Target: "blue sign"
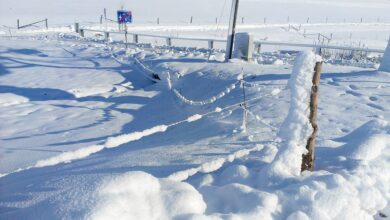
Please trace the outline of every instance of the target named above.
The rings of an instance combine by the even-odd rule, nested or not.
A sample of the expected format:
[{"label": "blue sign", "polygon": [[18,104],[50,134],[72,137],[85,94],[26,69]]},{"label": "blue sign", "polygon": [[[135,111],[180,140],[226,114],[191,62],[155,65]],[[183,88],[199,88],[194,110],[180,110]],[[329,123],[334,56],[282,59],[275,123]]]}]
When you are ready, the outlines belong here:
[{"label": "blue sign", "polygon": [[132,13],[131,11],[127,11],[119,10],[121,11],[117,11],[117,15],[118,23],[123,24],[132,23]]}]

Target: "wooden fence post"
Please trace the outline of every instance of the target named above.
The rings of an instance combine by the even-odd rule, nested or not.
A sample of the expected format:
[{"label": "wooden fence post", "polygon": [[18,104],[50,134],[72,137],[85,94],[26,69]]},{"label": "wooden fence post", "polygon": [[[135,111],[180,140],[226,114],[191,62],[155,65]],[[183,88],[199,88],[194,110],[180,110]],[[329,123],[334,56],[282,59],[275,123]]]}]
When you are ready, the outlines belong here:
[{"label": "wooden fence post", "polygon": [[17,29],[19,29],[20,25],[19,19],[17,19]]},{"label": "wooden fence post", "polygon": [[109,41],[109,34],[110,36],[109,32],[105,32],[105,41]]},{"label": "wooden fence post", "polygon": [[84,29],[80,29],[80,36],[83,37],[84,37]]},{"label": "wooden fence post", "polygon": [[318,126],[316,122],[317,117],[318,101],[319,89],[321,72],[322,70],[322,62],[317,62],[315,66],[314,73],[312,81],[313,85],[312,85],[310,101],[310,113],[309,118],[313,131],[311,135],[307,141],[306,149],[309,150],[307,154],[302,155],[302,160],[301,171],[313,171],[314,167],[315,153],[315,149],[316,137],[318,130]]},{"label": "wooden fence post", "polygon": [[48,29],[48,19],[46,17],[45,22],[46,29]]},{"label": "wooden fence post", "polygon": [[261,44],[257,44],[256,46],[256,50],[259,55],[261,52]]},{"label": "wooden fence post", "polygon": [[134,43],[138,44],[139,40],[138,39],[138,35],[136,34],[134,35],[133,36],[133,43]]},{"label": "wooden fence post", "polygon": [[78,33],[79,33],[79,23],[75,23],[75,32]]},{"label": "wooden fence post", "polygon": [[208,41],[208,47],[209,49],[213,49],[214,47],[214,42],[215,41],[212,40]]}]

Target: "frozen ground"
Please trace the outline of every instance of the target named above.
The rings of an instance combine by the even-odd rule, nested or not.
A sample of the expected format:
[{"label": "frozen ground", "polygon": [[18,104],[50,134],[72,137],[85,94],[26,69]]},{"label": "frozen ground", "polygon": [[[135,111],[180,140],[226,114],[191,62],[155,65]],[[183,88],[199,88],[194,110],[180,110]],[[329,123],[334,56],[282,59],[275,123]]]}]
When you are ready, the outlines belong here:
[{"label": "frozen ground", "polygon": [[[222,64],[223,51],[198,48],[206,45],[177,42],[176,47],[161,46],[162,42],[148,39],[138,45],[130,44],[127,51],[117,35],[108,44],[93,33],[84,38],[77,37],[68,26],[57,26],[43,32],[39,27],[18,31],[3,26],[0,31],[0,219],[387,219],[390,214],[390,108],[390,73],[377,71],[380,59],[377,54],[368,54],[358,61],[354,57],[341,61],[333,57],[326,58],[321,79],[318,122],[319,128],[316,150],[315,172],[299,174],[299,162],[306,136],[310,131],[307,119],[307,101],[315,55],[308,52],[297,59],[297,48],[272,47],[264,49],[262,54],[255,54],[256,63],[246,63],[236,60]],[[352,45],[364,44],[373,48],[385,49],[390,26],[383,21],[377,22],[377,18],[386,19],[388,2],[384,1],[310,1],[308,9],[320,6],[332,8],[335,21],[324,24],[322,20],[327,14],[323,9],[313,24],[303,24],[307,13],[294,20],[307,2],[297,0],[290,19],[296,26],[300,24],[310,33],[334,34],[333,44]],[[186,36],[224,37],[222,23],[218,28],[210,24],[164,24],[157,26],[141,22],[131,27],[138,32]],[[249,21],[239,28],[255,33],[256,38],[280,41],[313,43],[313,39],[303,37],[299,31],[289,30],[283,13],[271,24],[264,25]],[[275,2],[260,0],[244,2],[243,8],[260,3],[274,7],[291,3],[281,0]],[[98,1],[82,19],[68,13],[69,18],[90,20],[104,4]],[[248,110],[248,124],[243,124],[243,85],[245,85]],[[346,18],[359,20],[351,23],[340,22],[346,7],[354,11]],[[0,0],[0,4],[12,9],[5,13],[21,10],[14,2]],[[361,23],[359,11],[365,11],[372,20]],[[106,29],[105,25],[84,22],[84,26]],[[54,14],[62,5],[57,1],[51,6]],[[156,82],[152,75],[157,73],[161,80]],[[4,16],[4,8],[0,6],[0,16]],[[215,5],[224,4],[216,0]],[[9,21],[0,17],[5,24]]]}]

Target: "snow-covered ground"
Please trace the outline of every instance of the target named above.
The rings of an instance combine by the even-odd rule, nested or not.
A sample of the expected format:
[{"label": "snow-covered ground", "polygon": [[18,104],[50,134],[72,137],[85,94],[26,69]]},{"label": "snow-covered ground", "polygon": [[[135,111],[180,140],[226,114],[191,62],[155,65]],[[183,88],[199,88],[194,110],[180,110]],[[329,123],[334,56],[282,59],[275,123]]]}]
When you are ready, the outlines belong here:
[{"label": "snow-covered ground", "polygon": [[[382,55],[366,54],[340,60],[334,56],[325,57],[321,79],[318,119],[319,130],[316,147],[315,171],[300,173],[300,158],[311,130],[308,120],[308,100],[315,59],[321,59],[310,52],[297,54],[302,48],[273,47],[263,48],[261,54],[255,53],[255,62],[249,63],[236,60],[223,64],[224,51],[203,49],[203,43],[177,42],[173,48],[151,38],[124,49],[123,36],[112,36],[112,42],[104,42],[102,36],[89,33],[86,38],[80,38],[70,27],[74,21],[81,21],[82,26],[97,29],[106,29],[105,25],[88,22],[107,5],[103,0],[94,4],[58,1],[45,8],[31,7],[31,14],[20,15],[20,19],[33,20],[36,15],[47,10],[56,24],[48,30],[35,27],[19,31],[2,26],[0,33],[0,219],[387,219],[390,214],[390,73],[377,71]],[[294,27],[300,26],[309,33],[333,34],[333,44],[385,49],[390,31],[387,1],[309,1],[242,1],[242,10],[252,15],[238,29],[254,33],[256,38],[277,41],[312,43],[315,39],[305,37],[286,22],[287,15]],[[203,1],[196,5],[170,0],[163,3],[149,0],[142,4],[133,3],[138,15],[145,5],[153,6],[140,22],[131,26],[133,31],[173,36],[225,37],[225,24],[214,25],[204,21],[189,25],[177,20],[187,19],[188,13],[171,14],[166,10],[177,4],[205,18],[220,10],[225,1],[215,1],[201,14],[197,8]],[[10,16],[26,7],[39,4],[34,0],[21,2],[0,0],[0,23],[9,26],[13,21]],[[166,15],[171,21],[161,25],[147,24],[161,7],[161,21]],[[244,124],[243,85],[245,89],[248,121]],[[60,19],[60,9],[69,12],[66,6],[76,10]],[[116,0],[108,9],[112,11],[124,3]],[[282,6],[291,6],[289,11],[271,12]],[[256,24],[266,16],[269,24]],[[306,25],[306,17],[313,20]],[[328,15],[328,24],[322,19]],[[318,13],[312,10],[323,7]],[[156,80],[153,75],[158,75],[161,80]]]}]

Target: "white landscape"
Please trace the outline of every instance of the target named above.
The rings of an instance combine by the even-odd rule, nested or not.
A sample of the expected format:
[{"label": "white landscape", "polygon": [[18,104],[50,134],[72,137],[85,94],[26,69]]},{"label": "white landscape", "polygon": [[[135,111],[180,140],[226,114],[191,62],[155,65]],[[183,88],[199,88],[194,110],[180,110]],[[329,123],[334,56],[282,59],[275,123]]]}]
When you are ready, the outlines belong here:
[{"label": "white landscape", "polygon": [[[231,0],[223,0],[146,0],[84,1],[66,0],[0,0],[0,219],[139,219],[143,220],[188,219],[281,219],[297,220],[316,219],[367,219],[386,220],[390,217],[390,1],[384,0],[240,0],[236,32],[250,32],[256,42],[261,42],[261,48],[256,47],[251,62],[235,59],[224,62]],[[314,170],[301,172],[302,155],[307,154],[306,145],[313,128],[309,118],[314,69],[317,62],[322,62],[317,118],[318,130],[315,146]],[[116,11],[122,8],[132,10],[134,22],[128,25],[127,48],[124,33],[118,33],[118,24],[100,18],[105,7],[108,19],[115,19]],[[17,18],[21,26],[48,18],[48,29],[42,22],[17,30]],[[75,22],[84,30],[84,37],[75,32]],[[133,33],[140,38],[134,43]],[[111,32],[107,39],[104,32]],[[210,39],[214,40],[210,49]]]}]

